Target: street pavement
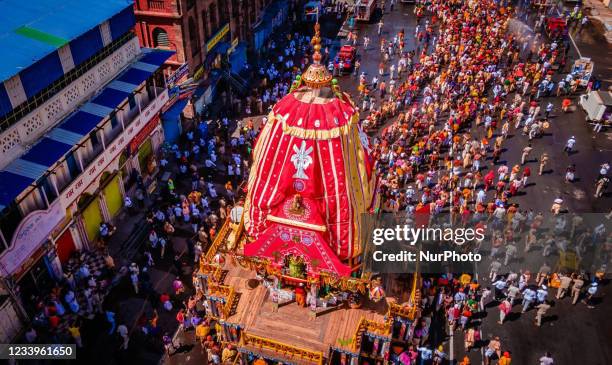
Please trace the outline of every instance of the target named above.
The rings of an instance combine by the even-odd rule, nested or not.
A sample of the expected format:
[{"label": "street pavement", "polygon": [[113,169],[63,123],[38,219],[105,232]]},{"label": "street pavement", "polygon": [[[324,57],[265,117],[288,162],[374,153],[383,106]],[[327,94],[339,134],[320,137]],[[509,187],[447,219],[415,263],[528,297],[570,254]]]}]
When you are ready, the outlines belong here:
[{"label": "street pavement", "polygon": [[[551,158],[546,173],[539,177],[534,172],[524,195],[512,199],[523,208],[546,212],[556,197],[563,197],[567,210],[580,213],[608,212],[612,206],[610,192],[598,199],[593,198],[595,180],[599,170],[599,165],[610,161],[612,146],[612,131],[594,135],[591,129],[585,122],[585,113],[579,108],[569,113],[561,112],[561,98],[551,97],[542,99],[541,104],[554,103],[551,126],[543,137],[532,142],[531,160],[526,164],[537,173],[538,159],[545,151]],[[535,310],[520,315],[516,305],[509,321],[502,326],[497,323],[499,312],[495,303],[477,320],[482,322],[483,341],[495,336],[500,336],[503,350],[509,350],[513,356],[513,364],[538,364],[538,360],[547,351],[552,352],[556,365],[572,365],[578,363],[591,365],[609,364],[612,357],[612,347],[609,338],[612,320],[608,314],[612,309],[612,302],[601,299],[594,309],[588,309],[582,302],[573,307],[567,298],[553,306],[540,329],[534,325]],[[592,28],[586,28],[582,32],[573,34],[573,38],[579,49],[572,47],[567,64],[571,65],[579,56],[592,58],[595,63],[595,76],[603,80],[602,89],[606,89],[612,80],[612,60],[609,56],[610,45],[603,43]],[[361,72],[365,72],[369,83],[374,75],[378,76],[378,68],[381,58],[379,50],[380,38],[377,33],[377,19],[368,24],[358,23],[358,54],[361,58]],[[393,12],[384,11],[382,38],[390,39],[402,29],[406,32],[408,49],[414,49],[414,31],[416,24],[412,6],[399,4]],[[505,144],[507,148],[501,158],[510,166],[520,163],[522,149],[528,144],[527,137],[515,132]],[[445,352],[450,355],[451,364],[461,360],[465,354],[461,330],[449,335],[447,326]],[[354,100],[358,100],[357,93],[358,78],[354,76],[344,76],[340,78],[341,88],[353,95]],[[572,163],[577,165],[577,182],[567,184],[564,179],[565,169]],[[569,157],[562,151],[566,141],[571,135],[577,138],[576,152]],[[474,349],[468,354],[473,365],[483,363],[481,349]],[[371,39],[368,50],[363,49],[363,38],[366,34]],[[605,285],[603,297],[610,291],[609,285]],[[570,99],[577,105],[577,94]],[[482,286],[491,283],[482,280]]]}]

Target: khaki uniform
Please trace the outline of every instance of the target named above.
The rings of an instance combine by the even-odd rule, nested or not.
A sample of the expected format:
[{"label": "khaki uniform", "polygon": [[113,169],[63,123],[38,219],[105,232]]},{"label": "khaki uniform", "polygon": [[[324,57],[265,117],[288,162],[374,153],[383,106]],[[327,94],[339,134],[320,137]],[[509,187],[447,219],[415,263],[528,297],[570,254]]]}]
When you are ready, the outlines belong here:
[{"label": "khaki uniform", "polygon": [[571,291],[572,300],[572,304],[576,304],[579,298],[582,289],[584,285],[584,280],[580,278],[578,278],[574,280],[574,284]]},{"label": "khaki uniform", "polygon": [[539,171],[539,175],[542,175],[545,167],[548,162],[548,158],[549,159],[547,155],[542,155],[541,159],[540,157]]},{"label": "khaki uniform", "polygon": [[542,318],[551,307],[550,305],[545,303],[542,303],[536,306],[537,310],[536,315],[536,324],[537,326],[541,326],[541,324]]},{"label": "khaki uniform", "polygon": [[556,298],[559,299],[563,298],[567,292],[572,282],[573,281],[571,277],[567,276],[564,275],[559,278],[560,282],[560,285],[557,292]]}]

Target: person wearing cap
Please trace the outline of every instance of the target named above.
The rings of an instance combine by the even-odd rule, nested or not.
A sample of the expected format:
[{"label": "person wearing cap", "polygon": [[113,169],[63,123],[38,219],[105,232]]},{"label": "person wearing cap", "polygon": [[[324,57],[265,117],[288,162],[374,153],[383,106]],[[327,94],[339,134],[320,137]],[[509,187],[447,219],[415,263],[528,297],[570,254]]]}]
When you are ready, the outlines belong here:
[{"label": "person wearing cap", "polygon": [[564,148],[564,152],[565,152],[569,155],[570,155],[576,143],[576,140],[574,136],[571,136],[567,141]]}]

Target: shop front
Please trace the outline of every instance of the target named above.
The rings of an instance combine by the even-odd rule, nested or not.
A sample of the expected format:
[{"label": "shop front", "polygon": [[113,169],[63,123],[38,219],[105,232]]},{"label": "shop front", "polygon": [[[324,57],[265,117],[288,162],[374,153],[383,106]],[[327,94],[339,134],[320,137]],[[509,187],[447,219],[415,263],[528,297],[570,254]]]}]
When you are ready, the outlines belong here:
[{"label": "shop front", "polygon": [[[110,219],[114,217],[119,213],[123,205],[123,199],[121,185],[121,179],[119,173],[112,174],[106,171],[101,178],[101,186],[103,186],[103,194]],[[106,185],[104,186],[104,182]]]},{"label": "shop front", "polygon": [[19,334],[23,326],[22,316],[20,313],[18,306],[10,296],[2,296],[0,299],[0,343],[11,343]]},{"label": "shop front", "polygon": [[140,171],[143,176],[148,176],[151,172],[151,161],[153,154],[153,148],[152,141],[149,137],[138,149],[138,158],[140,169]]},{"label": "shop front", "polygon": [[161,115],[163,129],[165,137],[165,142],[172,144],[176,142],[179,138],[182,131],[182,122],[181,122],[183,110],[188,103],[188,99],[179,99],[168,109]]},{"label": "shop front", "polygon": [[56,280],[52,262],[52,260],[48,255],[52,245],[48,244],[44,244],[31,256],[25,261],[13,275],[13,279],[16,284],[16,294],[21,300],[28,316],[31,318],[36,314],[36,298],[42,293],[46,292],[55,285]]},{"label": "shop front", "polygon": [[160,123],[160,118],[159,115],[151,119],[143,128],[132,140],[129,144],[129,149],[132,154],[137,156],[140,172],[143,177],[147,177],[152,175],[155,173],[157,166],[157,162],[155,156],[154,132]]},{"label": "shop front", "polygon": [[17,272],[25,273],[27,267],[33,263],[32,259],[39,253],[41,247],[47,242],[51,232],[65,219],[65,212],[57,201],[45,210],[37,210],[32,212],[22,220],[16,229],[11,241],[9,248],[0,255],[0,276],[9,276],[13,275]]},{"label": "shop front", "polygon": [[94,242],[98,236],[101,222],[103,222],[103,217],[98,196],[93,196],[86,193],[81,198],[78,205],[82,207],[81,212],[82,220],[88,242]]},{"label": "shop front", "polygon": [[56,253],[59,260],[63,267],[68,261],[73,252],[76,250],[76,244],[70,228],[66,228],[57,238],[55,241],[56,249]]}]

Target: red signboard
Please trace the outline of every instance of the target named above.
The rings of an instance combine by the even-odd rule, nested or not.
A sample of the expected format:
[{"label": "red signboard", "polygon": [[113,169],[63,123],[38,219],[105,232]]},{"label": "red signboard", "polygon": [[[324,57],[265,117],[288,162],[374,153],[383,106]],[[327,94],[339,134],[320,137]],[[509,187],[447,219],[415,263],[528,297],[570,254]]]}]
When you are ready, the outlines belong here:
[{"label": "red signboard", "polygon": [[140,145],[142,144],[155,128],[159,122],[159,116],[156,116],[149,121],[143,128],[132,140],[129,145],[130,153],[135,153]]}]

